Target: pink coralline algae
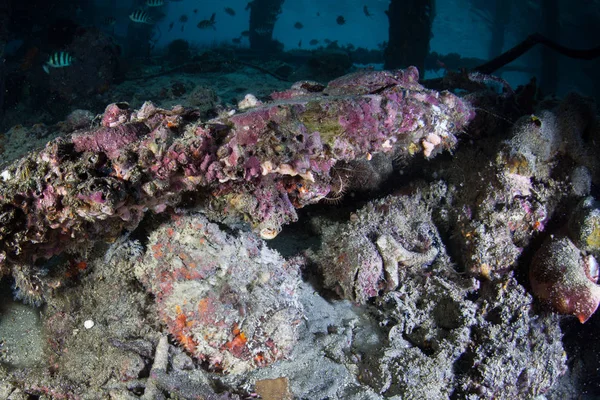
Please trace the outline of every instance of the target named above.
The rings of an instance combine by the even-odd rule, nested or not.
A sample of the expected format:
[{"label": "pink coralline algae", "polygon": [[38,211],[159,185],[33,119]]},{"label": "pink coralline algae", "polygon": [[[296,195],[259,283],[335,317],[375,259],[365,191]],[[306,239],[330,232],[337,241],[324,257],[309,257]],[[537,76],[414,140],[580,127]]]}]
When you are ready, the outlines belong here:
[{"label": "pink coralline algae", "polygon": [[125,146],[137,140],[144,135],[148,133],[149,130],[145,124],[141,123],[133,123],[125,125],[117,125],[113,127],[100,128],[94,135],[82,134],[80,135],[76,134],[71,138],[77,152],[90,151],[97,153],[103,152],[110,158],[116,157],[120,154],[120,150]]},{"label": "pink coralline algae", "polygon": [[329,95],[339,95],[347,93],[350,90],[357,94],[372,94],[392,86],[400,86],[406,89],[417,90],[423,89],[418,82],[419,78],[418,70],[414,67],[410,67],[405,70],[383,71],[361,71],[343,76],[329,83],[323,92]]},{"label": "pink coralline algae", "polygon": [[105,127],[114,127],[125,123],[129,121],[131,115],[131,111],[127,103],[112,103],[106,107],[105,111],[102,116],[101,125]]},{"label": "pink coralline algae", "polygon": [[418,72],[412,68],[405,71],[383,72],[363,72],[333,81],[323,92],[306,90],[304,95],[260,105],[245,112],[200,123],[197,111],[178,106],[169,111],[147,103],[139,110],[130,112],[126,104],[114,104],[107,107],[100,126],[77,132],[74,136],[53,140],[43,149],[9,165],[2,173],[0,185],[0,272],[7,273],[13,265],[30,263],[97,240],[110,240],[137,225],[148,210],[160,212],[179,203],[183,193],[192,194],[197,206],[206,210],[210,217],[222,221],[245,221],[264,238],[275,237],[284,225],[297,219],[296,209],[321,201],[332,189],[332,169],[336,163],[369,158],[380,152],[411,155],[421,151],[428,157],[455,146],[457,140],[454,134],[464,129],[474,115],[472,108],[452,93],[428,90],[418,84]]},{"label": "pink coralline algae", "polygon": [[262,241],[253,234],[243,233],[236,237],[224,233],[214,224],[201,215],[175,216],[173,222],[165,224],[152,234],[145,259],[137,268],[138,277],[156,297],[159,314],[171,333],[188,352],[204,362],[213,370],[235,373],[267,365],[288,355],[297,339],[297,329],[303,315],[302,307],[298,300],[296,288],[300,282],[299,265],[296,261],[286,261],[276,252],[267,248]]}]

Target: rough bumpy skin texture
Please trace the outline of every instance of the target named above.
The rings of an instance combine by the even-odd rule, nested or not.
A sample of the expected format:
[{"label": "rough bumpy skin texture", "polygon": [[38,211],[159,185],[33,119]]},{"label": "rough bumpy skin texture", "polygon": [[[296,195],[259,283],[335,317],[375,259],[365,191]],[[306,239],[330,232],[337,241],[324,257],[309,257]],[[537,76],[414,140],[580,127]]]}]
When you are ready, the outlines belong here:
[{"label": "rough bumpy skin texture", "polygon": [[[0,317],[0,326],[19,336],[39,336],[26,353],[0,339],[0,398],[158,398],[255,399],[266,381],[282,381],[293,398],[338,400],[575,398],[595,384],[598,317],[588,317],[596,306],[598,268],[591,257],[598,252],[598,204],[589,196],[600,175],[595,154],[600,126],[585,103],[574,97],[550,111],[524,112],[516,98],[489,93],[476,107],[487,106],[467,128],[469,137],[447,157],[430,158],[454,142],[453,132],[470,113],[462,112],[458,98],[421,89],[413,71],[361,72],[332,81],[328,88],[304,81],[273,97],[275,102],[256,103],[242,114],[226,113],[212,121],[199,122],[198,109],[160,109],[148,103],[138,110],[112,103],[93,129],[88,114],[64,128],[71,134],[1,170],[0,199],[0,275],[11,274],[1,305],[11,307],[9,284],[14,282],[16,297],[37,304],[46,301],[25,325]],[[269,238],[300,215],[305,223],[288,227],[270,245],[293,257],[285,261],[246,228]],[[21,368],[14,360],[21,353],[36,354],[37,364]],[[574,318],[547,312],[540,302],[588,320],[583,326]],[[297,253],[313,248],[305,269]],[[321,204],[297,214],[299,207],[322,200]],[[336,208],[326,204],[340,199],[348,194]],[[567,356],[571,367],[564,375]],[[558,387],[562,395],[547,390]]]},{"label": "rough bumpy skin texture", "polygon": [[42,150],[13,163],[2,172],[0,207],[0,272],[5,273],[16,265],[27,264],[97,240],[112,240],[124,230],[137,226],[147,210],[160,212],[178,203],[183,192],[193,192],[205,208],[211,210],[211,217],[222,220],[230,218],[246,221],[265,239],[278,235],[283,225],[297,219],[296,209],[323,199],[332,189],[332,169],[336,163],[371,157],[372,153],[382,152],[412,154],[422,151],[427,157],[454,147],[457,140],[454,134],[464,128],[474,114],[468,105],[452,93],[427,90],[419,85],[417,71],[413,68],[404,71],[365,72],[332,82],[329,96],[314,92],[262,105],[243,113],[217,119],[204,124],[197,123],[197,112],[178,107],[166,111],[146,102],[138,111],[130,111],[124,103],[108,106],[100,127],[77,132],[74,136],[52,141]]},{"label": "rough bumpy skin texture", "polygon": [[500,399],[533,398],[547,392],[566,371],[566,355],[561,340],[562,334],[556,315],[539,315],[533,306],[533,299],[511,276],[505,281],[483,286],[481,292],[481,296],[477,303],[478,309],[476,322],[471,328],[471,344],[455,365],[459,374],[457,393],[464,393],[464,399]]},{"label": "rough bumpy skin texture", "polygon": [[324,279],[324,284],[333,289],[342,297],[362,303],[384,291],[394,290],[399,285],[399,270],[406,268],[417,268],[422,269],[431,265],[443,248],[437,229],[431,219],[431,212],[426,201],[419,194],[414,196],[390,196],[384,199],[371,202],[354,214],[352,222],[335,224],[323,229],[323,242],[320,252],[309,256],[320,266]]},{"label": "rough bumpy skin texture", "polygon": [[182,217],[174,217],[174,221],[163,225],[152,234],[144,262],[137,267],[137,275],[156,297],[158,312],[171,333],[188,351],[199,359],[207,362],[209,369],[234,373],[243,372],[258,366],[265,366],[288,355],[297,339],[297,326],[301,322],[303,309],[297,298],[296,288],[300,282],[298,262],[284,260],[279,254],[265,246],[263,241],[252,234],[242,233],[237,238],[228,235],[200,214]]},{"label": "rough bumpy skin texture", "polygon": [[565,355],[560,339],[561,333],[555,316],[538,316],[532,305],[533,299],[511,275],[497,282],[481,281],[456,272],[432,220],[432,213],[447,194],[445,186],[437,182],[410,195],[391,196],[371,202],[354,214],[349,222],[323,228],[324,242],[320,251],[309,256],[321,266],[325,284],[347,298],[362,302],[373,296],[380,313],[380,324],[387,334],[387,341],[376,350],[357,355],[360,381],[386,397],[397,396],[404,398],[441,398],[496,399],[531,398],[543,393],[554,384],[565,371]]},{"label": "rough bumpy skin texture", "polygon": [[[589,192],[590,180],[596,181],[599,170],[596,163],[592,161],[593,148],[584,142],[585,132],[577,127],[585,124],[578,121],[583,113],[589,113],[585,109],[577,111],[565,101],[552,110],[543,110],[533,115],[523,116],[512,126],[510,135],[505,141],[496,143],[492,139],[485,150],[490,153],[482,156],[481,148],[468,149],[452,161],[452,167],[448,169],[448,183],[454,199],[449,211],[452,216],[453,237],[460,249],[460,259],[469,273],[485,278],[497,279],[516,267],[518,258],[539,232],[545,231],[548,223],[564,205],[567,199]],[[576,104],[581,103],[572,98],[568,100]],[[574,125],[567,129],[571,121]],[[562,162],[565,158],[571,161]]]}]

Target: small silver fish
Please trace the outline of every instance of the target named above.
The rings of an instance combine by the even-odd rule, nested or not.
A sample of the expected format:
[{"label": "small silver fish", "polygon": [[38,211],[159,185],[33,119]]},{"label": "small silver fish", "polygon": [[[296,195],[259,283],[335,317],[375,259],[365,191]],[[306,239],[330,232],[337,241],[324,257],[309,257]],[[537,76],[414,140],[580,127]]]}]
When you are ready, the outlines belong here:
[{"label": "small silver fish", "polygon": [[155,23],[154,22],[146,11],[142,10],[136,10],[129,15],[130,20],[137,23],[151,24]]},{"label": "small silver fish", "polygon": [[75,59],[67,52],[62,51],[60,52],[56,52],[50,56],[49,60],[43,65],[43,68],[46,73],[49,74],[49,68],[62,68],[70,66]]},{"label": "small silver fish", "polygon": [[164,4],[164,0],[146,0],[145,4],[149,7],[156,7],[163,6]]}]

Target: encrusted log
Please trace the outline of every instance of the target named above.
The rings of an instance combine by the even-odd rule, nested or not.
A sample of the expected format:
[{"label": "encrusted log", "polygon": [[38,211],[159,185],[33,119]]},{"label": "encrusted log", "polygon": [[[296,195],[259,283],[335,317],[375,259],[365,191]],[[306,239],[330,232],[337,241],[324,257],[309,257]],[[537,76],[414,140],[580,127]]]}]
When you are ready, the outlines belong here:
[{"label": "encrusted log", "polygon": [[334,80],[325,88],[305,82],[296,83],[291,90],[273,94],[274,102],[257,105],[249,110],[203,123],[198,121],[193,111],[178,107],[164,111],[147,102],[137,112],[120,103],[107,106],[101,126],[76,132],[72,136],[52,141],[43,149],[13,163],[0,173],[0,271],[6,272],[14,265],[32,264],[37,258],[46,258],[97,240],[110,240],[137,226],[147,210],[160,212],[179,203],[183,192],[192,192],[213,215],[247,221],[264,238],[274,237],[283,225],[297,219],[296,209],[322,200],[332,188],[332,169],[336,162],[370,158],[374,153],[395,151],[411,155],[421,151],[428,157],[455,146],[457,140],[453,133],[461,131],[474,115],[471,107],[452,93],[427,90],[418,83],[418,71],[414,68],[388,72],[359,72]]}]

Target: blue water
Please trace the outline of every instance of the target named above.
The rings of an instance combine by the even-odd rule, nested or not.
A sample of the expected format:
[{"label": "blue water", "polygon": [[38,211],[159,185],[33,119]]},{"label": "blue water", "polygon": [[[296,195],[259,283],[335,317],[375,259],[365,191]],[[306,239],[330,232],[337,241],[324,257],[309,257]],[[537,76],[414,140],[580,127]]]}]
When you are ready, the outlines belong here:
[{"label": "blue water", "polygon": [[[368,49],[381,49],[387,43],[389,23],[385,12],[389,5],[389,0],[286,0],[273,30],[273,38],[283,44],[286,51],[297,49],[314,49],[325,44],[323,40],[337,41],[340,46],[351,45]],[[152,8],[151,13],[164,14],[154,25],[153,39],[157,54],[175,39],[184,39],[199,47],[213,47],[225,45],[232,45],[244,48],[250,46],[247,37],[241,37],[240,33],[248,29],[249,11],[245,10],[248,0],[190,0],[172,1],[166,0],[164,6]],[[442,54],[457,53],[464,57],[486,59],[490,57],[491,26],[495,9],[495,1],[479,0],[438,0],[435,5],[435,17],[433,21],[430,50]],[[571,1],[557,0],[560,11],[560,21],[553,30],[562,45],[578,48],[594,47],[600,35],[596,23],[600,8],[596,1],[578,1],[575,8]],[[502,1],[508,8],[510,4],[510,16],[505,25],[503,51],[510,49],[532,33],[544,31],[542,8],[539,1]],[[126,37],[131,26],[127,16],[145,2],[140,0],[117,2],[107,8],[107,2],[97,0],[98,9],[92,16],[83,14],[82,19],[101,25],[103,17],[108,15],[115,16],[117,20],[114,30],[115,37]],[[585,80],[590,74],[591,62],[574,61],[557,55],[561,64],[561,79],[557,89],[560,95],[572,90],[591,91]],[[503,77],[515,86],[528,82],[541,66],[539,46],[512,64],[512,71],[503,72]],[[216,12],[215,29],[198,29],[195,24],[209,17]],[[421,72],[422,77],[435,77],[443,75],[444,70]],[[225,6],[235,10],[236,15],[232,16],[225,13]],[[336,23],[337,16],[343,16],[346,22],[343,26]],[[183,24],[178,19],[185,14],[189,20]],[[298,21],[304,26],[301,30],[293,27]],[[371,16],[366,16],[362,8],[366,6]],[[319,40],[318,44],[308,44],[313,39]],[[235,38],[240,38],[240,43],[232,43]]]}]

